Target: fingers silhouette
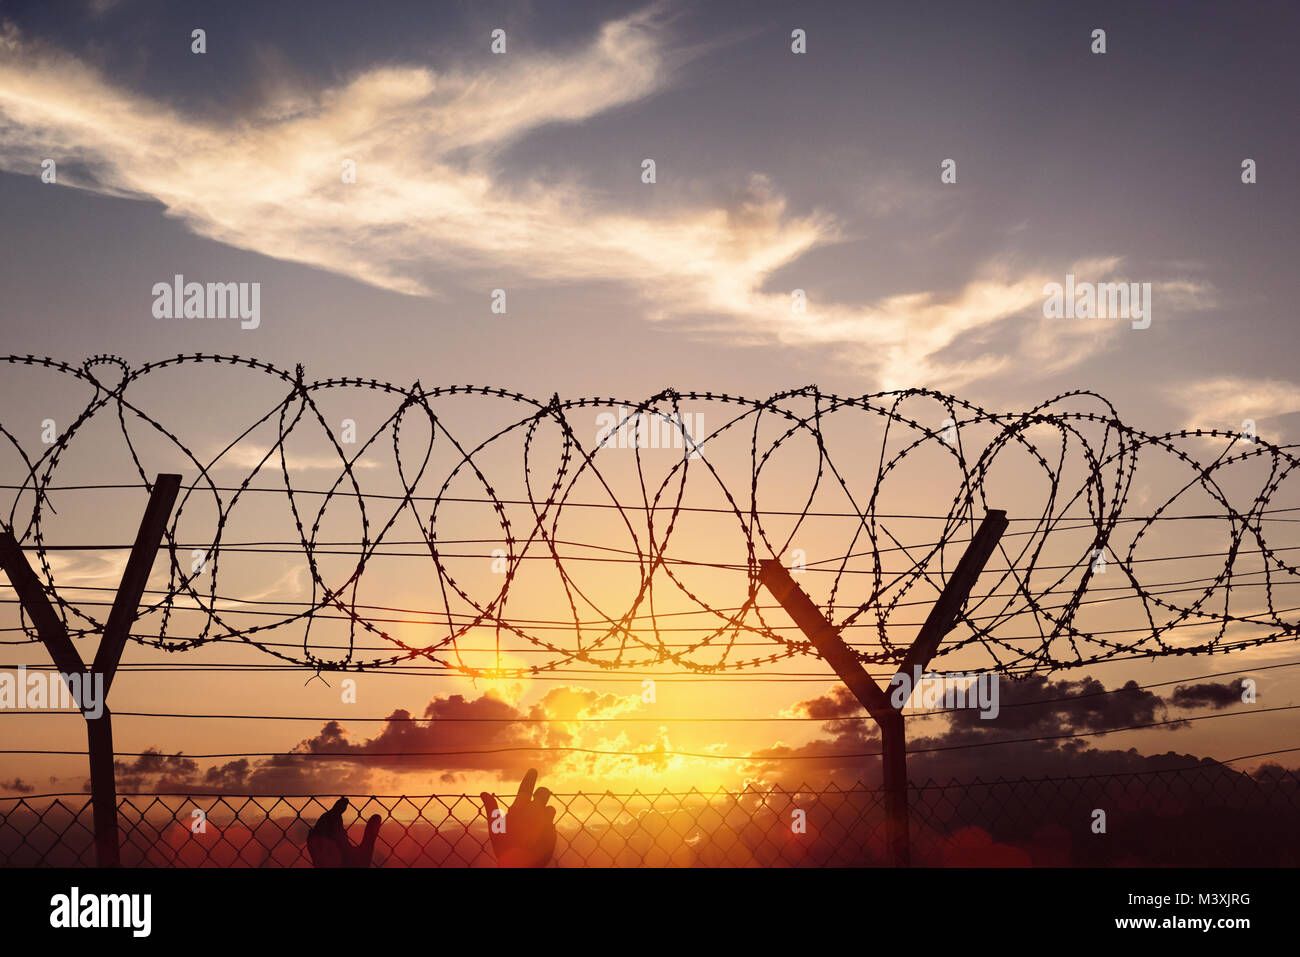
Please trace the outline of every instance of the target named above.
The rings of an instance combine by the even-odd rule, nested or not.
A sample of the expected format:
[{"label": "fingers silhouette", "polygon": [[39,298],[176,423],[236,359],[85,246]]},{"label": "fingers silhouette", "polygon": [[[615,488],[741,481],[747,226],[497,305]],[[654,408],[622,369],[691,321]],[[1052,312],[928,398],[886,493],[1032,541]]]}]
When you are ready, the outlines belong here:
[{"label": "fingers silhouette", "polygon": [[357,853],[364,863],[358,866],[369,866],[373,858],[374,849],[382,820],[380,814],[374,814],[368,819],[361,842],[357,849]]},{"label": "fingers silhouette", "polygon": [[323,814],[309,831],[307,839],[308,852],[314,867],[323,868],[352,867],[369,867],[372,861],[374,849],[382,821],[380,814],[373,814],[368,820],[360,844],[353,846],[348,837],[343,821],[343,813],[349,805],[347,798],[340,797],[330,809]]},{"label": "fingers silhouette", "polygon": [[516,802],[527,801],[531,799],[536,781],[538,776],[536,769],[529,769],[525,774],[521,782],[517,791],[516,798]]},{"label": "fingers silhouette", "polygon": [[480,795],[488,821],[491,846],[499,866],[508,867],[545,867],[552,858],[556,841],[556,831],[554,823],[555,808],[547,805],[553,793],[545,787],[534,789],[538,775],[536,769],[530,769],[521,781],[514,802],[507,812],[502,813],[495,797],[485,792]]}]

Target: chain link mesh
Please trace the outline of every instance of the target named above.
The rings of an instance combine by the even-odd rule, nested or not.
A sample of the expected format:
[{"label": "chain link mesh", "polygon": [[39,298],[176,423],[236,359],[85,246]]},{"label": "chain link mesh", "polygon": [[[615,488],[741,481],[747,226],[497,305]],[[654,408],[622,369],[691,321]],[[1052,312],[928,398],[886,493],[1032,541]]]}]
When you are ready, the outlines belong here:
[{"label": "chain link mesh", "polygon": [[[920,865],[1155,866],[1298,866],[1300,855],[1300,774],[1279,769],[1247,774],[1211,765],[1188,770],[1081,777],[912,784],[909,797],[913,863]],[[831,786],[818,788],[556,794],[558,840],[554,864],[564,867],[865,866],[886,865],[883,791],[858,786]],[[334,796],[253,796],[139,793],[120,796],[118,805],[123,864],[147,867],[310,867],[305,845],[308,828],[334,801]],[[354,838],[360,838],[361,819],[377,813],[384,819],[375,853],[377,866],[492,866],[487,825],[477,796],[449,795],[354,797],[345,816]],[[0,864],[7,866],[92,866],[95,858],[89,795],[47,795],[0,798]],[[1106,832],[1094,833],[1097,809],[1106,812]],[[796,833],[796,810],[805,812],[806,832]]]}]

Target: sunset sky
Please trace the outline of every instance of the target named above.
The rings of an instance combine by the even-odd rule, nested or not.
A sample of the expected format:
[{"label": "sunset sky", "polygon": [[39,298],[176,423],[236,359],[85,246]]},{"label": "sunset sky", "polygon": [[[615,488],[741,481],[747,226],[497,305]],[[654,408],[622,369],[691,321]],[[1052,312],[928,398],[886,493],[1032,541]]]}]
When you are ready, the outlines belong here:
[{"label": "sunset sky", "polygon": [[[1296,8],[1290,4],[1040,4],[314,3],[308,7],[90,0],[70,17],[67,5],[0,3],[0,352],[80,362],[107,352],[134,366],[184,353],[240,354],[318,379],[359,376],[407,387],[476,383],[532,397],[644,399],[667,388],[760,398],[808,385],[843,396],[928,387],[997,411],[1022,411],[1073,389],[1102,394],[1128,425],[1152,434],[1193,427],[1237,431],[1248,418],[1271,444],[1300,442],[1294,298],[1298,238]],[[357,703],[342,702],[340,673],[186,671],[184,665],[273,663],[252,647],[219,642],[177,655],[131,644],[123,671],[111,698],[118,751],[233,757],[124,760],[119,789],[175,785],[273,793],[421,793],[502,788],[533,765],[554,790],[712,787],[878,776],[873,759],[733,760],[706,756],[858,753],[878,748],[868,722],[832,720],[859,713],[822,661],[806,655],[719,676],[672,666],[488,680],[419,671],[357,674]],[[1151,690],[1006,711],[999,721],[917,718],[909,732],[918,748],[1004,737],[1046,736],[1239,710],[1237,678],[1255,677],[1261,709],[1296,703],[1295,647],[1285,643],[1223,655],[1120,661],[1003,684],[1003,705],[1137,684]],[[1294,716],[1285,710],[1111,735],[914,756],[914,777],[961,778],[1132,769],[1296,748]],[[151,372],[132,395],[206,462],[285,398],[285,383],[253,370],[204,365]],[[43,455],[41,421],[67,425],[93,396],[89,388],[51,370],[0,365],[0,423],[32,459]],[[47,544],[130,542],[147,496],[139,490],[55,493]],[[154,286],[178,275],[195,282],[260,283],[260,321],[156,319]],[[1152,323],[1044,317],[1044,284],[1079,281],[1150,283]],[[389,396],[344,390],[329,395],[327,417],[382,436],[355,468],[370,493],[395,492]],[[138,482],[111,408],[71,443],[55,484]],[[231,556],[220,593],[255,602],[304,600],[311,588],[298,555]],[[442,608],[427,552],[366,571],[363,602],[420,613]],[[762,508],[844,511],[849,502],[832,487],[808,501],[816,450],[803,439],[772,462]],[[945,516],[957,491],[951,475],[921,455],[915,471],[881,489],[881,512]],[[85,756],[0,758],[0,794],[82,790]],[[826,433],[852,484],[870,494],[883,441],[878,422],[845,412]],[[687,516],[671,550],[676,559],[743,564],[745,539],[733,524]],[[70,600],[110,601],[75,586],[116,587],[124,552],[54,552],[55,578]],[[448,427],[472,445],[531,411],[504,398],[440,399]],[[7,748],[84,749],[80,716],[1,716]],[[242,504],[223,533],[229,540],[283,540],[297,533],[279,496]],[[299,488],[330,488],[340,471],[330,440],[305,428],[287,451]],[[1031,465],[990,480],[991,503],[1019,520],[1050,508]],[[302,742],[323,750],[500,751],[439,758],[326,762],[237,756],[290,750]],[[1126,510],[1142,516],[1195,475],[1169,457],[1146,463]],[[576,563],[591,597],[620,614],[636,589],[621,566]],[[555,580],[523,574],[513,615],[549,620],[569,613]],[[750,436],[740,428],[710,448],[729,491],[749,496]],[[483,540],[501,532],[488,509],[442,505],[439,537]],[[699,569],[683,574],[717,608],[742,604],[745,573]],[[499,494],[524,497],[520,434],[488,458]],[[604,515],[577,514],[566,537],[628,550],[628,531]],[[236,486],[269,449],[263,429],[226,454],[213,475]],[[812,561],[850,551],[853,529],[826,524],[794,533]],[[1171,531],[1150,554],[1222,550],[1223,527]],[[609,475],[628,502],[640,501],[634,453],[608,449]],[[211,541],[213,510],[200,494],[183,514],[177,540]],[[148,435],[139,447],[148,472],[196,470]],[[535,480],[549,486],[560,453],[557,429],[539,430]],[[46,664],[44,649],[9,630],[0,665]],[[357,516],[345,505],[322,524],[321,539],[358,541]],[[1223,560],[1149,571],[1148,584],[1215,575]],[[492,591],[495,573],[477,552],[462,565],[468,588]],[[1256,471],[1224,487],[1244,512],[1267,479]],[[1132,604],[1096,612],[1100,628],[1141,628]],[[130,717],[122,713],[306,716],[301,721]],[[7,438],[0,459],[4,484],[22,483],[27,469]],[[693,406],[709,433],[741,410],[703,401]],[[484,668],[496,660],[491,629],[465,643]],[[1189,438],[1179,447],[1209,463],[1226,442]],[[567,416],[583,442],[599,431],[591,408]],[[512,639],[503,664],[533,665],[537,649]],[[1073,562],[1087,541],[1056,538],[1050,558]],[[691,488],[692,505],[723,504],[718,483]],[[1294,525],[1268,523],[1270,545],[1296,546]],[[1300,607],[1294,577],[1272,595],[1276,609]],[[647,468],[660,483],[678,459],[654,449]],[[890,527],[918,543],[935,531],[920,520]],[[384,624],[405,641],[428,642],[428,627]],[[1272,508],[1298,507],[1294,481],[1274,494]],[[1191,495],[1172,511],[1212,510],[1210,497]],[[1233,609],[1256,609],[1261,596],[1243,585]],[[895,621],[903,645],[925,607]],[[808,574],[808,592],[824,606],[829,584]],[[938,429],[938,404],[910,411]],[[206,30],[206,53],[190,52],[195,28]],[[413,515],[391,537],[420,537]],[[794,29],[806,31],[807,53],[791,52]],[[421,494],[439,492],[438,457]],[[7,586],[2,626],[18,624]],[[1090,50],[1096,28],[1107,31],[1104,56]],[[505,30],[506,52],[491,52],[493,29]],[[395,711],[435,721],[383,723]],[[1242,183],[1244,159],[1254,160],[1258,182]],[[57,182],[42,182],[43,160],[55,160]],[[975,653],[944,665],[985,668]],[[300,625],[274,639],[302,645]],[[600,494],[590,477],[574,499]],[[418,422],[402,440],[421,448]]]}]

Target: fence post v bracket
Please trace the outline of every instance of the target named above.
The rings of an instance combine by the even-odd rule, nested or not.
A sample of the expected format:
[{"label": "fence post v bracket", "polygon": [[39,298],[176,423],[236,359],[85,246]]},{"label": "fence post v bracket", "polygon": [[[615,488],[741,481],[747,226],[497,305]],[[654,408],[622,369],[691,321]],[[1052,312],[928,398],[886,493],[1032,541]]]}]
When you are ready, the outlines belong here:
[{"label": "fence post v bracket", "polygon": [[181,483],[181,475],[159,474],[153,484],[150,497],[92,665],[88,671],[65,628],[12,532],[0,531],[0,564],[57,668],[72,689],[71,677],[76,676],[81,687],[75,689],[84,700],[83,687],[98,675],[102,680],[99,717],[82,714],[86,719],[97,866],[114,867],[120,864],[111,716],[107,703],[107,696],[133,622]]},{"label": "fence post v bracket", "polygon": [[[882,740],[882,782],[884,791],[889,859],[894,866],[905,867],[911,862],[907,794],[906,739],[902,710],[893,706],[888,695],[872,679],[840,634],[810,598],[799,588],[786,568],[776,559],[760,560],[759,581],[768,589],[879,726]],[[904,658],[894,678],[905,674],[910,682],[915,667],[925,668],[936,652],[944,636],[954,627],[958,613],[1008,524],[1004,510],[989,510]]]}]

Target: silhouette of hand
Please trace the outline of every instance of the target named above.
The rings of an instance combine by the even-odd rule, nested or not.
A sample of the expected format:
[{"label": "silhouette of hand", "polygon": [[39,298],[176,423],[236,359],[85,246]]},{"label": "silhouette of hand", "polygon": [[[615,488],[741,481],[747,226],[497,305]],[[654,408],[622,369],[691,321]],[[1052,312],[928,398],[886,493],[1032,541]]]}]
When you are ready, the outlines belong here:
[{"label": "silhouette of hand", "polygon": [[485,792],[480,795],[488,818],[490,839],[498,867],[545,867],[552,858],[556,842],[555,808],[547,805],[552,793],[544,787],[533,790],[539,773],[531,768],[525,775],[518,789],[515,802],[504,815],[500,814],[496,798]]},{"label": "silhouette of hand", "polygon": [[340,797],[330,810],[326,811],[309,831],[307,839],[307,847],[314,867],[321,868],[358,867],[370,867],[382,817],[378,813],[369,818],[360,844],[352,846],[343,823],[342,815],[349,803],[346,798]]}]

